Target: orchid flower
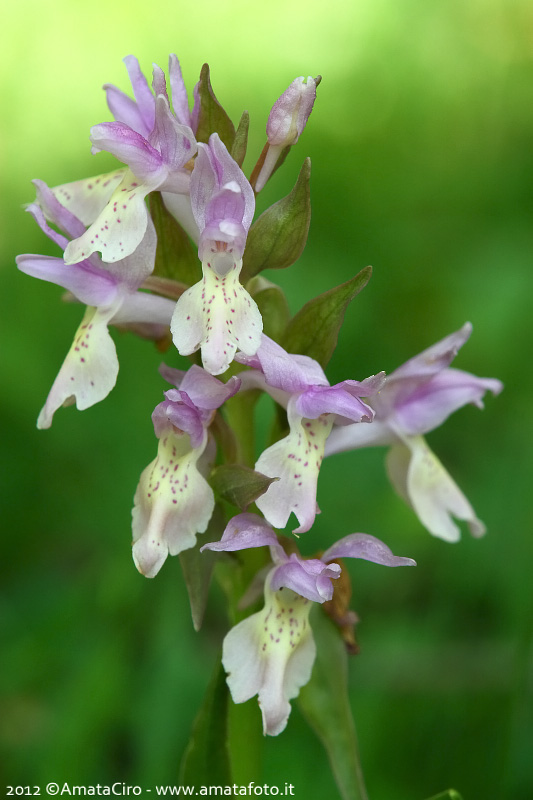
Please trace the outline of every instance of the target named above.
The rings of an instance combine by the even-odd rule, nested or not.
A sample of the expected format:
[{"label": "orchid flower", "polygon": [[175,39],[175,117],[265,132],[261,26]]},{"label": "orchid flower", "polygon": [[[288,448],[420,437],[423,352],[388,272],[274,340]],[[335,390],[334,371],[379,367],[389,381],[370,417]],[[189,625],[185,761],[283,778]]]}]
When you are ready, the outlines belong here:
[{"label": "orchid flower", "polygon": [[305,127],[312,110],[316,96],[316,89],[319,79],[314,79],[309,76],[306,81],[303,77],[296,78],[274,104],[269,115],[266,128],[267,136],[267,145],[263,163],[255,184],[255,191],[259,192],[264,186],[270,177],[283,150],[297,142]]},{"label": "orchid flower", "polygon": [[207,430],[218,407],[238,390],[240,382],[234,377],[224,384],[197,366],[192,366],[186,373],[163,366],[161,374],[177,387],[165,392],[165,400],[156,407],[152,415],[155,432],[159,442],[157,458],[143,470],[135,495],[133,513],[133,557],[138,570],[147,577],[155,577],[169,554],[174,555],[195,546],[197,533],[203,533],[206,529],[214,508],[214,493],[197,466],[208,442]]},{"label": "orchid flower", "polygon": [[65,264],[77,263],[96,251],[101,251],[103,261],[113,263],[133,253],[143,238],[148,224],[148,214],[144,198],[154,190],[187,195],[189,191],[190,172],[185,166],[196,154],[196,141],[189,124],[191,119],[177,59],[171,57],[170,67],[175,115],[171,112],[164,73],[154,64],[152,92],[134,57],[130,56],[125,60],[135,93],[135,102],[113,86],[106,86],[109,105],[118,121],[98,124],[91,129],[92,153],[107,150],[128,167],[123,173],[121,180],[96,218],[92,219],[88,230],[68,244],[65,253]]},{"label": "orchid flower", "polygon": [[[73,344],[58,374],[38,419],[37,427],[50,428],[56,410],[75,401],[78,409],[83,410],[104,399],[115,385],[119,367],[115,346],[106,326],[110,323],[148,323],[152,325],[168,325],[174,304],[164,298],[135,291],[153,270],[156,242],[155,230],[150,220],[140,245],[134,254],[112,265],[104,264],[95,254],[74,265],[66,265],[63,258],[25,254],[17,257],[16,262],[22,272],[64,287],[87,306],[82,322],[75,335]],[[28,210],[46,235],[63,250],[67,245],[68,239],[50,227],[46,220],[50,220],[69,237],[80,236],[85,229],[83,223],[60,203],[53,191],[43,181],[34,181],[37,192],[37,202],[28,206]]]},{"label": "orchid flower", "polygon": [[408,361],[388,376],[384,389],[371,401],[376,415],[371,426],[351,426],[333,429],[326,446],[326,455],[367,446],[391,446],[386,459],[389,477],[395,489],[413,509],[422,523],[433,535],[450,542],[458,541],[461,532],[451,517],[466,521],[472,535],[481,537],[485,532],[485,526],[476,516],[470,503],[426,443],[423,435],[440,426],[451,413],[468,403],[472,403],[483,409],[482,397],[487,390],[497,395],[504,387],[499,380],[482,378],[448,367],[473,330],[471,323],[466,323],[462,328]]},{"label": "orchid flower", "polygon": [[206,544],[201,548],[217,551],[233,551],[269,545],[274,566],[265,579],[265,606],[261,611],[240,622],[227,635],[224,640],[222,661],[227,674],[227,681],[234,703],[242,703],[257,694],[263,717],[264,734],[277,735],[285,729],[291,708],[289,701],[298,695],[301,687],[309,681],[316,653],[315,643],[309,621],[309,614],[313,602],[322,604],[333,597],[333,579],[340,577],[341,567],[334,560],[347,557],[359,558],[392,567],[416,565],[412,559],[394,556],[388,547],[375,537],[360,533],[348,535],[326,550],[320,559],[304,559],[294,553],[288,556],[268,523],[256,515],[245,513],[234,517],[228,525],[220,542]]},{"label": "orchid flower", "polygon": [[212,134],[208,144],[199,144],[199,151],[192,174],[190,187],[192,210],[200,232],[198,253],[202,263],[203,279],[183,293],[177,302],[171,326],[174,342],[181,355],[188,355],[200,349],[204,368],[213,375],[220,374],[228,368],[238,347],[247,355],[253,355],[259,347],[262,328],[262,319],[256,304],[239,282],[242,260],[247,234],[253,217],[255,205],[253,190],[238,165],[230,155],[217,134]]},{"label": "orchid flower", "polygon": [[[140,68],[138,59],[131,54],[123,59],[132,85],[134,96],[134,100],[112,84],[105,84],[104,88],[108,105],[116,121],[124,124],[148,139],[154,127],[155,119],[155,96]],[[183,79],[179,62],[175,54],[170,54],[169,59],[169,81],[172,93],[172,106],[174,114],[179,123],[196,131],[198,114],[198,102],[190,113],[186,88]],[[162,87],[166,84],[161,69],[154,64],[154,83]],[[166,95],[166,87],[162,93]]]},{"label": "orchid flower", "polygon": [[311,528],[317,512],[316,496],[318,476],[323,457],[325,444],[335,421],[341,424],[371,422],[375,412],[359,398],[373,395],[380,390],[385,380],[383,372],[362,381],[346,380],[331,387],[319,363],[307,356],[288,353],[280,346],[263,334],[260,347],[254,357],[238,354],[236,360],[255,369],[241,375],[243,389],[260,388],[266,391],[287,410],[290,431],[288,435],[264,451],[255,465],[256,470],[270,477],[280,478],[255,502],[272,526],[283,529],[293,511],[300,524],[295,533],[305,532]]},{"label": "orchid flower", "polygon": [[[142,73],[137,59],[131,55],[124,59],[132,86],[135,100],[130,97],[113,85],[109,84],[104,85],[108,105],[116,121],[125,124],[148,140],[153,129],[155,121],[155,99],[146,79]],[[188,95],[183,79],[179,62],[175,54],[170,54],[168,71],[171,94],[172,109],[177,120],[181,125],[188,126],[195,134],[198,126],[199,102],[197,86],[194,91],[194,105],[192,113],[189,109]],[[195,242],[198,242],[198,229],[192,214],[189,195],[165,190],[163,186],[162,195],[165,205]],[[164,86],[164,79],[158,67],[154,66],[158,76],[159,84]]]}]

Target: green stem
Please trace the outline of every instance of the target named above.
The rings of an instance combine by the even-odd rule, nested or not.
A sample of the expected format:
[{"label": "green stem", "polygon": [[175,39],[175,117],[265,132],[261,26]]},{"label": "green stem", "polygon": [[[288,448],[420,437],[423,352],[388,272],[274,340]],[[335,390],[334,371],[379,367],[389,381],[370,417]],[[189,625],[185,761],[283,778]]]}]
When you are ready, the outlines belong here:
[{"label": "green stem", "polygon": [[323,612],[320,607],[312,610],[311,623],[317,647],[317,657],[310,682],[301,690],[298,700],[299,706],[307,721],[322,743],[327,753],[342,800],[368,800],[368,796],[365,788],[354,721],[350,705],[347,684],[348,669],[346,649],[337,627]]},{"label": "green stem", "polygon": [[229,399],[224,406],[224,410],[228,424],[234,433],[237,444],[237,462],[253,468],[255,461],[254,407],[261,393],[257,390],[253,390],[240,393]]},{"label": "green stem", "polygon": [[252,781],[259,782],[261,774],[263,750],[263,737],[260,712],[258,708],[256,697],[243,704],[234,704],[230,698],[229,715],[229,730],[228,743],[233,781],[238,784],[245,785]]},{"label": "green stem", "polygon": [[[255,697],[243,704],[234,704],[231,699],[228,711],[228,749],[233,781],[244,786],[251,781],[258,782],[261,774],[263,747],[263,736],[261,714]],[[230,628],[252,613],[250,608],[239,608],[239,601],[255,576],[268,560],[268,554],[264,552],[265,548],[257,548],[239,553],[238,557],[219,562],[217,569],[217,577],[228,599],[228,618]]]}]

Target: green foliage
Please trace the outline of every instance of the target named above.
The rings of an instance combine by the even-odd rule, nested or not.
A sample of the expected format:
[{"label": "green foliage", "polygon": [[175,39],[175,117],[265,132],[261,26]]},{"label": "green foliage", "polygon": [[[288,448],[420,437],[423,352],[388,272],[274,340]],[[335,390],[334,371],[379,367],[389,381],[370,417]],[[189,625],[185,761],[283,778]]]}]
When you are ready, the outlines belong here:
[{"label": "green foliage", "polygon": [[210,480],[212,487],[225,500],[238,507],[241,511],[245,511],[251,503],[267,491],[268,487],[279,478],[270,478],[248,467],[237,464],[222,464],[212,472]]},{"label": "green foliage", "polygon": [[249,390],[251,391],[240,392],[226,401],[224,405],[224,415],[229,427],[235,435],[236,451],[235,461],[251,467],[255,462],[255,433],[253,413],[255,405],[260,395],[260,390]]},{"label": "green foliage", "polygon": [[165,207],[160,192],[151,192],[149,199],[150,211],[154,224],[157,236],[157,244],[155,264],[153,276],[178,281],[188,286],[192,286],[201,279],[201,269],[197,254],[188,236],[180,225]]},{"label": "green foliage", "polygon": [[430,800],[463,800],[457,791],[450,789],[433,797],[427,799]]},{"label": "green foliage", "polygon": [[217,453],[219,457],[222,457],[225,463],[235,463],[238,459],[238,442],[234,431],[220,412],[217,412],[211,424],[211,432],[215,437],[217,445]]},{"label": "green foliage", "polygon": [[211,87],[209,66],[205,63],[201,70],[198,90],[200,105],[196,137],[197,141],[207,143],[211,134],[217,132],[221,140],[231,153],[236,134],[234,126],[226,112],[218,101]]},{"label": "green foliage", "polygon": [[[198,631],[201,627],[206,607],[211,579],[216,558],[216,553],[208,550],[201,554],[198,545],[180,553],[179,556],[185,582],[188,592],[194,629]],[[221,538],[225,525],[225,518],[219,506],[215,504],[215,508],[206,532],[206,541],[217,541]]]},{"label": "green foliage", "polygon": [[249,115],[247,111],[244,111],[238,125],[232,147],[230,153],[236,162],[242,167],[242,164],[246,155],[249,126]]},{"label": "green foliage", "polygon": [[300,709],[326,749],[342,800],[366,800],[366,794],[359,762],[357,738],[351,711],[347,685],[348,672],[347,655],[344,643],[337,628],[323,612],[322,608],[318,607],[312,610],[312,627],[317,649],[317,655],[310,682],[301,689],[298,701]]},{"label": "green foliage", "polygon": [[311,214],[310,191],[310,180],[311,162],[308,157],[304,162],[295,185],[289,194],[268,208],[254,223],[250,229],[243,258],[242,283],[265,269],[283,269],[292,265],[300,256],[307,240]]},{"label": "green foliage", "polygon": [[290,313],[286,295],[280,287],[260,276],[256,276],[249,281],[246,288],[257,304],[263,320],[263,332],[268,336],[276,341],[281,340],[288,324],[290,317]]},{"label": "green foliage", "polygon": [[369,265],[363,269],[352,279],[324,293],[308,302],[295,316],[290,322],[282,341],[282,345],[289,353],[298,353],[310,356],[319,362],[324,369],[327,365],[336,347],[339,333],[347,307],[354,298],[367,285],[372,273],[372,269]]},{"label": "green foliage", "polygon": [[208,688],[202,706],[194,723],[191,738],[184,754],[180,768],[180,783],[186,785],[202,784],[219,785],[230,785],[232,781],[228,743],[228,716],[229,692],[226,685],[225,673],[219,660]]}]

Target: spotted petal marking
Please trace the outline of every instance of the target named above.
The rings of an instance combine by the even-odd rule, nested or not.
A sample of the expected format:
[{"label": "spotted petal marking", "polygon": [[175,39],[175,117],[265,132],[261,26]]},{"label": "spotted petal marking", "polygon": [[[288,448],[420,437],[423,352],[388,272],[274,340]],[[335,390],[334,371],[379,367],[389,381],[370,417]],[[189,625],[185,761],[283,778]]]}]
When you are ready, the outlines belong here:
[{"label": "spotted petal marking", "polygon": [[289,408],[290,434],[263,452],[255,466],[256,470],[270,477],[278,477],[279,480],[270,485],[266,493],[256,500],[256,504],[270,524],[279,529],[283,529],[286,525],[291,512],[295,514],[300,524],[295,533],[305,532],[311,528],[317,512],[316,497],[318,476],[324,453],[325,442],[332,428],[334,418],[333,414],[324,414],[315,419],[292,417]]},{"label": "spotted petal marking", "polygon": [[256,694],[262,712],[264,734],[277,735],[285,729],[291,708],[289,701],[298,695],[301,687],[309,681],[316,653],[316,649],[308,619],[312,602],[287,588],[274,592],[270,589],[268,577],[265,588],[265,606],[263,610],[242,621],[229,632],[224,641],[222,662],[228,674],[227,681],[234,703],[245,702]]},{"label": "spotted petal marking", "polygon": [[197,534],[206,530],[214,508],[213,491],[198,470],[197,463],[206,446],[207,434],[199,448],[192,448],[189,434],[174,429],[163,436],[159,442],[157,458],[143,471],[135,496],[133,514],[133,557],[138,570],[147,577],[155,577],[169,554],[174,555],[195,546]]},{"label": "spotted petal marking", "polygon": [[203,367],[213,375],[221,374],[228,368],[238,348],[248,355],[254,355],[261,343],[262,321],[258,306],[238,280],[243,260],[232,261],[229,270],[214,271],[211,261],[203,261],[203,280],[186,291],[178,300],[171,325],[174,343],[181,355],[188,355],[201,348]]},{"label": "spotted petal marking", "polygon": [[45,404],[38,417],[37,427],[42,429],[51,427],[54,414],[59,407],[71,405],[75,402],[78,409],[83,410],[93,405],[106,397],[115,385],[119,367],[115,345],[108,331],[107,324],[121,303],[121,297],[111,306],[104,308],[87,307],[81,324],[77,331],[72,345],[54,382]]},{"label": "spotted petal marking", "polygon": [[[140,182],[131,171],[127,170],[120,185],[116,188],[109,201],[93,223],[82,236],[70,242],[65,249],[64,258],[66,264],[73,264],[89,257],[92,253],[99,251],[104,262],[112,263],[123,259],[133,253],[144,237],[147,227],[148,217],[145,201],[146,195],[155,188],[154,183]],[[159,177],[154,177],[155,186],[159,184]]]},{"label": "spotted petal marking", "polygon": [[126,170],[122,168],[113,172],[61,185],[51,189],[54,195],[60,203],[86,226],[91,225],[108,203],[111,196],[124,177]]}]

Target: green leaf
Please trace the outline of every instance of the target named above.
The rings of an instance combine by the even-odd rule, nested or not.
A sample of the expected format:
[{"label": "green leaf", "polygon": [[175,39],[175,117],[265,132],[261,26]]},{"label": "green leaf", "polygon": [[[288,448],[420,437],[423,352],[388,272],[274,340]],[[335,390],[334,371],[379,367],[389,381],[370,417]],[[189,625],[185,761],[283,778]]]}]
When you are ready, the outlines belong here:
[{"label": "green leaf", "polygon": [[224,464],[215,468],[211,475],[210,481],[213,488],[224,499],[236,506],[243,511],[260,496],[265,493],[272,482],[279,480],[279,478],[270,478],[248,467],[237,464]]},{"label": "green leaf", "polygon": [[297,353],[309,356],[316,360],[325,368],[335,349],[339,333],[347,307],[352,300],[367,285],[372,273],[372,268],[368,265],[353,278],[345,283],[340,285],[309,301],[291,320],[281,343],[289,353]]},{"label": "green leaf", "polygon": [[462,800],[461,796],[458,792],[453,789],[450,789],[446,791],[427,799],[430,800]]},{"label": "green leaf", "polygon": [[367,800],[359,758],[356,733],[351,711],[347,687],[347,656],[344,644],[337,628],[324,613],[319,606],[312,610],[312,626],[317,648],[317,657],[310,682],[301,691],[297,702],[304,716],[321,741],[328,755],[336,782],[341,796],[343,800]]},{"label": "green leaf", "polygon": [[200,263],[196,251],[184,230],[165,207],[160,192],[151,192],[150,197],[150,212],[155,228],[157,236],[157,243],[155,265],[153,275],[163,278],[175,280],[192,287],[202,276]]},{"label": "green leaf", "polygon": [[[179,557],[189,597],[191,612],[194,627],[197,632],[201,627],[207,603],[210,584],[214,566],[217,559],[216,553],[209,551],[199,553],[200,546],[198,545],[180,553]],[[226,524],[220,505],[216,505],[205,535],[207,541],[218,541],[221,537]]]},{"label": "green leaf", "polygon": [[249,113],[244,111],[239,122],[235,137],[230,153],[241,168],[246,154],[248,137],[249,123]]},{"label": "green leaf", "polygon": [[213,677],[209,685],[201,708],[194,722],[191,737],[181,762],[179,780],[182,785],[231,785],[232,780],[228,742],[228,720],[229,692],[227,688],[224,669],[218,659]]},{"label": "green leaf", "polygon": [[200,105],[196,137],[197,141],[207,143],[211,134],[217,132],[220,138],[225,145],[229,152],[231,152],[235,137],[235,128],[229,117],[216,98],[211,85],[209,66],[205,63],[201,70],[198,90]]},{"label": "green leaf", "polygon": [[252,277],[265,269],[282,269],[291,266],[300,256],[307,240],[311,214],[310,193],[310,180],[311,162],[308,157],[304,162],[295,185],[290,193],[267,209],[250,228],[244,253],[241,280],[243,284]]},{"label": "green leaf", "polygon": [[[254,408],[261,394],[260,390],[248,390],[239,392],[224,403],[223,412],[229,426],[235,435],[237,450],[235,461],[251,467],[256,462],[255,451],[255,437]],[[237,374],[243,368],[235,362],[230,366],[230,373]]]},{"label": "green leaf", "polygon": [[223,457],[223,462],[232,464],[238,461],[237,455],[238,449],[238,445],[237,438],[234,431],[227,422],[221,413],[217,412],[211,424],[210,429],[217,443],[217,452],[221,453]]},{"label": "green leaf", "polygon": [[268,336],[276,341],[280,341],[285,333],[290,317],[288,302],[282,288],[260,276],[254,276],[245,287],[257,304],[263,320],[263,332]]}]

